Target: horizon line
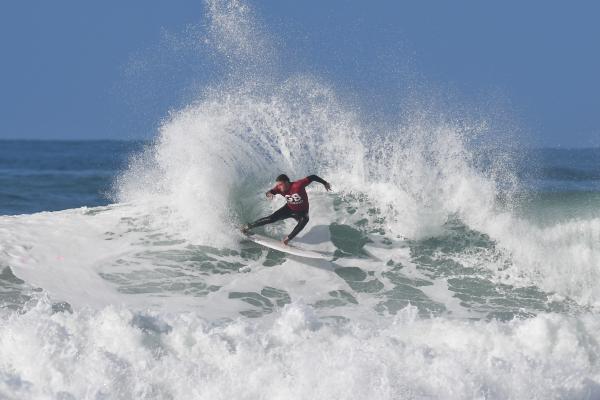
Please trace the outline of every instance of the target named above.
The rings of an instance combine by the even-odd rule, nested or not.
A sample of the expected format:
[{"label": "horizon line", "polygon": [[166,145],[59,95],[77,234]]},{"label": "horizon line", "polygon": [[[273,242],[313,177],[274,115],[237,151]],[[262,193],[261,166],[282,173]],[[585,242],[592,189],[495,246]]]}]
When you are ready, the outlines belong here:
[{"label": "horizon line", "polygon": [[[129,139],[115,138],[85,138],[81,139],[65,138],[57,138],[53,139],[45,138],[0,138],[0,142],[66,142],[139,142],[151,142],[153,138],[148,139],[140,138]],[[591,145],[587,146],[581,145],[570,146],[562,145],[543,145],[541,146],[525,146],[521,149],[557,149],[566,150],[589,149],[600,149],[600,145]]]}]

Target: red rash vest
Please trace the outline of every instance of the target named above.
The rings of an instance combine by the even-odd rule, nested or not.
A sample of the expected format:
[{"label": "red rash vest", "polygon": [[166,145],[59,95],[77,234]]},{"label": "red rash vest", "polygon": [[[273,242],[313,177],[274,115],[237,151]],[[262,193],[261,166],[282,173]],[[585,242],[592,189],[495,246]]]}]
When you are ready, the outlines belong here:
[{"label": "red rash vest", "polygon": [[287,206],[294,211],[307,211],[309,208],[309,204],[308,197],[306,192],[305,187],[311,183],[311,180],[307,177],[304,178],[293,182],[292,181],[288,189],[285,193],[279,190],[275,187],[269,191],[273,194],[279,194],[285,197],[287,202]]}]

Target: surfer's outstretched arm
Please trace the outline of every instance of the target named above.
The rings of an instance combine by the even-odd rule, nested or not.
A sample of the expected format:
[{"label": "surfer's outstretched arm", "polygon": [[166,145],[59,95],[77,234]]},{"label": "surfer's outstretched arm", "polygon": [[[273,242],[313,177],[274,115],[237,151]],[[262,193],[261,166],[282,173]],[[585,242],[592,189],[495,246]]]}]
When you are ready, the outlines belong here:
[{"label": "surfer's outstretched arm", "polygon": [[324,185],[325,189],[329,191],[331,190],[331,187],[329,183],[323,179],[316,175],[310,175],[306,178],[311,182],[318,182]]}]

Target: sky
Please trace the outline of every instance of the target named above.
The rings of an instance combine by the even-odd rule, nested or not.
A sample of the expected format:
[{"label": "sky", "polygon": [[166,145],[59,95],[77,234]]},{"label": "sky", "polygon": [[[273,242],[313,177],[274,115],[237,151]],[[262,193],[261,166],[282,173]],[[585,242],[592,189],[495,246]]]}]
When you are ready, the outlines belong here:
[{"label": "sky", "polygon": [[[284,71],[315,74],[341,91],[363,100],[369,113],[391,115],[399,112],[407,92],[445,93],[446,101],[509,116],[511,128],[529,136],[535,145],[554,147],[600,146],[600,23],[600,3],[592,1],[520,1],[484,2],[475,0],[439,1],[315,1],[249,0],[263,30],[277,45]],[[152,137],[169,110],[181,107],[192,99],[194,91],[219,73],[204,54],[174,48],[168,37],[185,37],[190,27],[201,23],[205,4],[200,0],[143,0],[82,2],[77,0],[25,0],[0,3],[0,138],[55,139],[135,139]]]}]

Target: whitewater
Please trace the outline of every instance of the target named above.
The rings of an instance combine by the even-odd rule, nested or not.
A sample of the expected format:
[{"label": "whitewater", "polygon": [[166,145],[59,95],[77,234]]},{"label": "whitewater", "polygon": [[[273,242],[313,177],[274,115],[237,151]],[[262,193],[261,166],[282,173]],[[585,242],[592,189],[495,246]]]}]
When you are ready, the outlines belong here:
[{"label": "whitewater", "polygon": [[[498,139],[498,132],[486,119],[445,114],[415,106],[403,110],[403,119],[375,122],[322,78],[309,73],[282,76],[277,67],[277,48],[248,5],[235,1],[207,1],[202,41],[222,66],[223,75],[200,90],[195,100],[166,116],[152,141],[131,155],[127,166],[114,177],[111,205],[0,217],[0,399],[600,399],[600,220],[597,175],[569,180],[593,183],[584,190],[542,192],[521,174],[518,165],[534,166],[524,153]],[[309,260],[273,251],[243,239],[238,226],[275,210],[282,201],[267,202],[263,195],[280,172],[298,178],[317,173],[333,185],[331,194],[316,185],[310,185],[311,220],[297,242],[331,255],[328,260]],[[292,220],[264,228],[269,236],[280,237],[293,228]]]}]

